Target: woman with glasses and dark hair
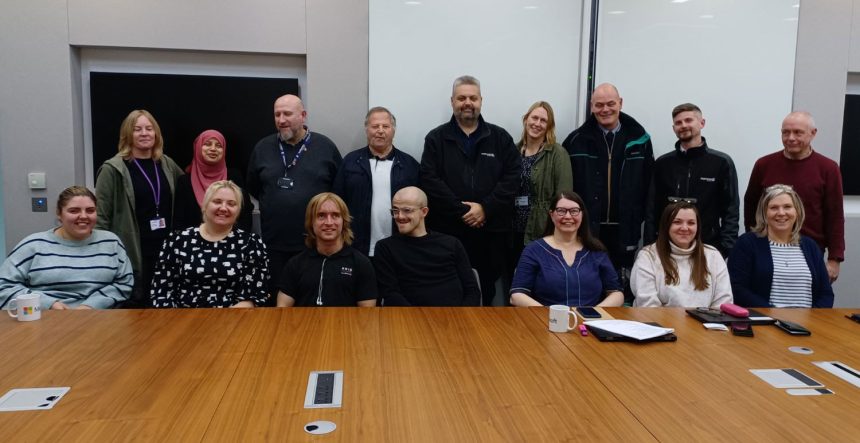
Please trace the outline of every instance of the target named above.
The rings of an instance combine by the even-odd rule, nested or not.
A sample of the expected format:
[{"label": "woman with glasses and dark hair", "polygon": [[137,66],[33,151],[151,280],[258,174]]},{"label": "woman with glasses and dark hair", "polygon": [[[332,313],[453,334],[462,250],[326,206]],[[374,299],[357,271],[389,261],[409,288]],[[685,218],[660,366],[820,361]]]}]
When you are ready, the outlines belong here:
[{"label": "woman with glasses and dark hair", "polygon": [[715,247],[702,243],[700,224],[700,215],[695,205],[686,201],[680,201],[666,206],[661,217],[656,242],[643,248],[639,253],[632,269],[631,278],[631,288],[635,296],[633,305],[637,307],[653,307],[668,306],[717,308],[724,303],[731,303],[733,299],[730,281],[726,264],[720,253]]},{"label": "woman with glasses and dark hair", "polygon": [[570,306],[620,306],[623,302],[623,296],[616,272],[602,243],[591,235],[584,203],[579,195],[571,191],[562,191],[552,201],[548,213],[548,223],[543,237],[528,244],[523,251],[513,278],[510,302],[516,306],[535,306],[559,304]]},{"label": "woman with glasses and dark hair", "polygon": [[833,307],[834,296],[821,249],[814,240],[799,233],[805,218],[805,212],[800,198],[790,185],[775,184],[765,189],[759,201],[755,215],[755,225],[752,231],[741,236],[730,254],[728,265],[735,303],[746,307]]}]

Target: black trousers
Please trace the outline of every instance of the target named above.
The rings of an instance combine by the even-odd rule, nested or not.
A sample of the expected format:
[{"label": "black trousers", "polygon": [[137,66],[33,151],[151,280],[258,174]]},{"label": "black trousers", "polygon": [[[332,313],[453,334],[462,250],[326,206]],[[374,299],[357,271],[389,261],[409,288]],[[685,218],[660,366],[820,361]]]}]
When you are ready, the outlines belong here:
[{"label": "black trousers", "polygon": [[483,305],[490,306],[496,294],[495,287],[496,282],[502,274],[505,267],[505,247],[508,235],[506,232],[489,232],[482,229],[471,229],[462,233],[459,237],[468,255],[472,267],[478,271],[481,289]]}]

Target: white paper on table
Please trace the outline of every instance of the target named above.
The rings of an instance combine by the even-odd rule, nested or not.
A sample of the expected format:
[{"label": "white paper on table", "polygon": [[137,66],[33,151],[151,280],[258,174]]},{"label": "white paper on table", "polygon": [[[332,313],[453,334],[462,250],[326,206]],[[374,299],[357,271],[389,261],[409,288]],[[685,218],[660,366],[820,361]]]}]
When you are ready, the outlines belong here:
[{"label": "white paper on table", "polygon": [[614,320],[594,320],[583,322],[589,326],[639,340],[645,340],[673,333],[675,329],[654,326],[635,321],[612,319]]},{"label": "white paper on table", "polygon": [[751,369],[749,371],[775,388],[781,388],[785,389],[792,388],[819,388],[825,385],[809,377],[805,374],[793,368],[784,368],[780,369]]}]

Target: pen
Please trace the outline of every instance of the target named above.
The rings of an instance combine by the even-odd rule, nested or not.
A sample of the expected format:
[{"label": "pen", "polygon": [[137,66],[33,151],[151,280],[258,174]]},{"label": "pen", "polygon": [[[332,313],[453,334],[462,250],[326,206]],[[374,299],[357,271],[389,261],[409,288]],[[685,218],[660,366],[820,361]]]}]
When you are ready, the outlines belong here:
[{"label": "pen", "polygon": [[583,336],[587,336],[588,335],[588,331],[585,325],[579,325],[580,334]]}]

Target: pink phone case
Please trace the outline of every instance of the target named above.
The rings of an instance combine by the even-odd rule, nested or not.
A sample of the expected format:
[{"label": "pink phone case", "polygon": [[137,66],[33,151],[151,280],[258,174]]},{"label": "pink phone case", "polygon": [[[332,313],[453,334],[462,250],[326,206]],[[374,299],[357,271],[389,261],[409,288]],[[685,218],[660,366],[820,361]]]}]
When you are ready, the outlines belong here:
[{"label": "pink phone case", "polygon": [[745,308],[744,308],[732,303],[725,303],[720,305],[720,310],[725,313],[732,316],[741,318],[745,318],[749,317],[749,311]]}]

